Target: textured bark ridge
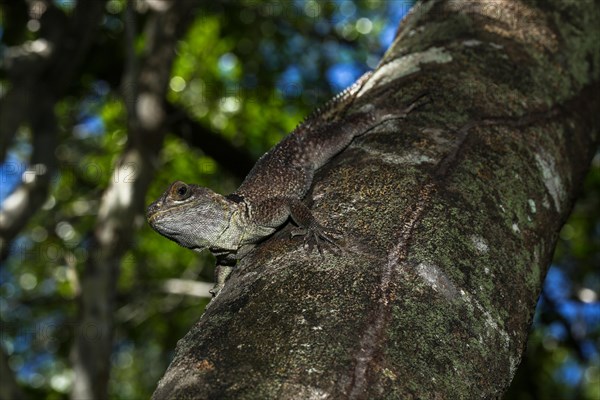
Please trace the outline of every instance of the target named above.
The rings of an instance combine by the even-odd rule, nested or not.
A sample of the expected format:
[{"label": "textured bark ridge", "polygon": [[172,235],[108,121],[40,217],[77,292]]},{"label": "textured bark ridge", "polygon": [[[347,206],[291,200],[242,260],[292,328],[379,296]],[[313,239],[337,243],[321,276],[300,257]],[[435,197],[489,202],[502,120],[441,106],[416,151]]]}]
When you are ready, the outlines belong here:
[{"label": "textured bark ridge", "polygon": [[423,398],[498,398],[509,384],[518,365],[541,286],[552,255],[558,231],[568,215],[598,139],[598,122],[592,111],[600,108],[598,97],[591,95],[599,88],[600,46],[599,11],[591,2],[539,1],[540,7],[515,1],[422,2],[402,23],[397,38],[368,85],[381,87],[405,78],[396,95],[403,97],[429,89],[435,102],[402,121],[390,121],[355,142],[319,172],[307,201],[319,222],[346,232],[344,255],[306,253],[300,241],[289,238],[289,228],[269,239],[243,260],[218,297],[209,306],[200,320],[178,344],[175,358],[157,388],[153,399],[214,398],[226,399]]}]

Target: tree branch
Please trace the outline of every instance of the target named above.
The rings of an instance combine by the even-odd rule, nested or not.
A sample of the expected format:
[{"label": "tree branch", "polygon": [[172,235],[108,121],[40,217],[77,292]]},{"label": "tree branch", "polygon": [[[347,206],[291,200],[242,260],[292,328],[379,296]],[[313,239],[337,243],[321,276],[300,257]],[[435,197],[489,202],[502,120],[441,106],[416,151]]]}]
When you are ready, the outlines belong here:
[{"label": "tree branch", "polygon": [[202,150],[205,154],[214,159],[217,163],[240,179],[243,179],[254,165],[255,159],[247,152],[240,148],[233,145],[228,141],[219,135],[195,121],[186,111],[170,103],[166,103],[165,106],[166,111],[169,116],[170,125],[169,129],[177,136],[183,139],[189,144]]},{"label": "tree branch", "polygon": [[[32,154],[28,171],[23,176],[22,182],[3,203],[0,212],[0,260],[4,260],[8,255],[11,242],[44,203],[49,192],[51,180],[55,172],[57,163],[55,155],[57,136],[57,124],[54,109],[59,98],[66,92],[68,84],[74,79],[74,73],[79,66],[82,57],[88,50],[104,7],[104,1],[96,1],[89,4],[78,3],[73,15],[66,24],[56,23],[57,18],[64,22],[65,15],[49,2],[46,14],[41,19],[42,27],[40,39],[24,45],[32,51],[19,53],[11,60],[3,60],[10,79],[11,89],[1,100],[0,123],[0,161],[4,160],[8,148],[18,128],[27,120],[32,130]],[[8,365],[3,365],[3,375],[9,373]],[[6,377],[7,382],[15,378]]]},{"label": "tree branch", "polygon": [[[94,327],[101,333],[94,342],[81,335],[76,336],[73,351],[75,382],[71,395],[72,399],[107,399],[114,324],[114,315],[116,296],[116,284],[119,274],[120,259],[129,247],[135,230],[143,220],[140,215],[143,211],[145,194],[154,174],[159,153],[165,133],[166,112],[163,106],[177,44],[191,21],[196,7],[196,2],[185,0],[175,0],[152,12],[147,23],[145,58],[138,63],[130,57],[123,82],[127,82],[124,91],[128,114],[128,143],[115,168],[109,185],[103,194],[93,235],[91,247],[94,256],[88,258],[82,280],[80,325]],[[131,42],[134,33],[128,32],[130,40],[128,51],[132,55],[136,53]],[[131,8],[128,12],[128,22],[132,22]]]},{"label": "tree branch", "polygon": [[[59,24],[53,25],[52,29],[44,29],[45,38],[37,39],[38,45],[28,44],[34,49],[30,52],[24,52],[22,57],[17,57],[7,66],[10,71],[12,88],[2,100],[2,111],[0,115],[6,117],[0,125],[0,142],[3,143],[0,159],[4,158],[6,150],[13,137],[15,132],[27,116],[33,135],[33,151],[30,163],[30,172],[24,175],[23,181],[5,201],[0,212],[0,260],[6,259],[11,242],[46,200],[50,185],[50,179],[54,175],[57,164],[54,153],[56,145],[57,126],[54,108],[60,96],[64,94],[70,81],[74,79],[74,73],[79,66],[83,54],[88,50],[103,9],[103,1],[98,1],[89,6],[78,3],[73,16],[66,28]],[[47,14],[54,15],[52,6]],[[74,22],[73,18],[81,19]]]},{"label": "tree branch", "polygon": [[210,290],[214,287],[213,283],[202,282],[180,279],[167,279],[161,286],[161,290],[169,294],[185,295],[189,296],[205,298],[211,298]]},{"label": "tree branch", "polygon": [[54,99],[45,89],[40,89],[37,93],[37,107],[30,110],[29,116],[33,135],[33,151],[30,168],[24,173],[22,182],[12,194],[6,198],[0,210],[0,260],[4,260],[8,256],[10,244],[14,238],[23,228],[27,223],[32,215],[43,205],[47,197],[52,177],[56,169],[56,162],[54,151],[47,150],[56,148],[57,132],[57,125],[54,113]]}]

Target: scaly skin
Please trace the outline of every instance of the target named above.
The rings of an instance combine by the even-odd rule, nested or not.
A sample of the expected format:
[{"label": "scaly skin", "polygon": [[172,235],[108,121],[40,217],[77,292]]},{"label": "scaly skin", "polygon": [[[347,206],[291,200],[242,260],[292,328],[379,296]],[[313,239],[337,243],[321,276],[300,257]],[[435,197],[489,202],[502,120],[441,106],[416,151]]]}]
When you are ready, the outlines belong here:
[{"label": "scaly skin", "polygon": [[222,288],[236,260],[241,258],[257,243],[271,235],[290,218],[298,227],[291,235],[303,235],[309,249],[316,245],[320,252],[325,243],[335,244],[335,231],[327,229],[317,222],[309,209],[302,201],[311,186],[315,172],[350,144],[353,139],[364,134],[376,126],[388,120],[405,118],[418,104],[419,97],[406,108],[378,108],[368,105],[348,116],[344,114],[370,75],[365,75],[350,88],[338,96],[323,110],[319,110],[301,124],[272,149],[260,158],[236,192],[228,196],[223,196],[206,188],[175,181],[162,196],[148,207],[147,218],[150,225],[159,233],[185,247],[198,251],[208,248],[218,258],[217,284],[213,290],[214,295]]}]

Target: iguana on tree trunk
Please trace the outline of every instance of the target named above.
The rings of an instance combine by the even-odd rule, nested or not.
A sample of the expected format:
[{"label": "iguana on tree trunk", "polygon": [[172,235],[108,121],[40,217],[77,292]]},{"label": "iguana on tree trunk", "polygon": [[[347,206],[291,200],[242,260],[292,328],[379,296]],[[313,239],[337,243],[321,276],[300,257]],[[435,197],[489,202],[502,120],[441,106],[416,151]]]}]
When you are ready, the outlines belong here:
[{"label": "iguana on tree trunk", "polygon": [[223,286],[236,261],[249,252],[256,244],[272,234],[291,217],[297,228],[292,231],[292,236],[302,235],[306,246],[310,249],[316,245],[320,252],[323,244],[336,245],[336,231],[322,226],[313,216],[310,210],[302,201],[310,188],[316,171],[349,145],[353,139],[364,134],[385,121],[404,118],[416,107],[422,103],[423,95],[418,96],[405,107],[376,108],[371,104],[366,104],[353,114],[345,114],[370,76],[368,72],[348,89],[338,95],[323,108],[316,111],[278,144],[260,158],[238,189],[228,196],[218,194],[207,188],[176,181],[147,209],[147,219],[153,230],[185,247],[199,252],[207,248],[217,257],[217,284],[211,293],[216,294]]}]

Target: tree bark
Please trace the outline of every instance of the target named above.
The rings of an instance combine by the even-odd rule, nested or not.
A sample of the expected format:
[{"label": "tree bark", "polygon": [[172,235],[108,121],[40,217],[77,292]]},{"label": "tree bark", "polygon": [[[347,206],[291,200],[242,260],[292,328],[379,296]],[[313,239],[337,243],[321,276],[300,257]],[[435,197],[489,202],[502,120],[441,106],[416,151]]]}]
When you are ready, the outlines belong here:
[{"label": "tree bark", "polygon": [[402,23],[395,41],[355,105],[402,103],[426,89],[435,102],[411,114],[406,121],[393,121],[382,125],[354,143],[319,172],[307,200],[320,222],[345,232],[345,254],[307,254],[299,240],[289,238],[288,226],[242,260],[226,285],[190,332],[178,344],[175,357],[154,393],[153,399],[208,398],[230,399],[383,398],[475,399],[500,397],[509,384],[520,361],[531,320],[559,231],[568,214],[597,143],[600,78],[600,9],[594,2],[542,1],[484,1],[420,2]]}]

